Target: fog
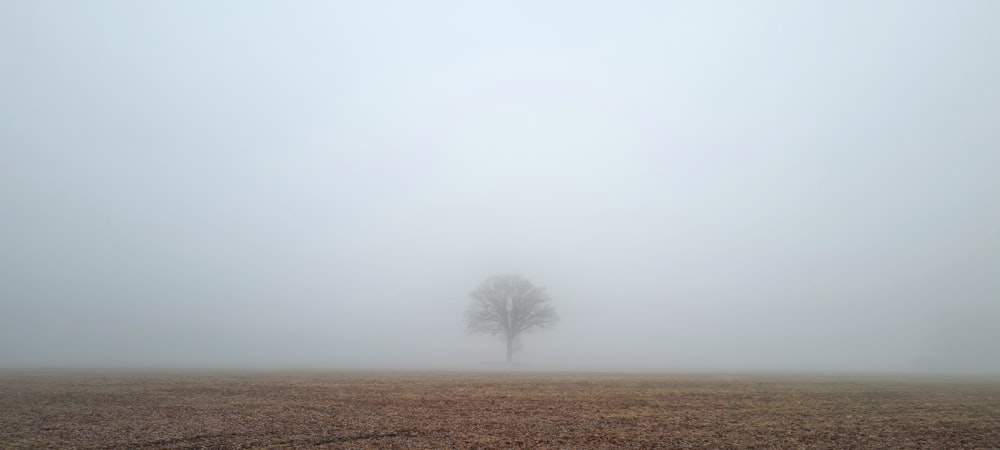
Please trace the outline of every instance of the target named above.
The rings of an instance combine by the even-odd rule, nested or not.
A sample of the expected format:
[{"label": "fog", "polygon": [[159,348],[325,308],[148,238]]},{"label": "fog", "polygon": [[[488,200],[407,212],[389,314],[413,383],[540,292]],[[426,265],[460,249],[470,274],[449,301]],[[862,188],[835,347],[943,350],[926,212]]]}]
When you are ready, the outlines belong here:
[{"label": "fog", "polygon": [[503,368],[504,344],[491,336],[467,335],[463,320],[471,291],[492,274],[518,273],[546,289],[561,320],[555,328],[525,335],[514,366],[532,369],[846,371],[1000,373],[1000,27],[1000,3],[990,1],[706,2],[186,2],[42,2],[25,0],[0,3],[0,367],[271,368]]}]

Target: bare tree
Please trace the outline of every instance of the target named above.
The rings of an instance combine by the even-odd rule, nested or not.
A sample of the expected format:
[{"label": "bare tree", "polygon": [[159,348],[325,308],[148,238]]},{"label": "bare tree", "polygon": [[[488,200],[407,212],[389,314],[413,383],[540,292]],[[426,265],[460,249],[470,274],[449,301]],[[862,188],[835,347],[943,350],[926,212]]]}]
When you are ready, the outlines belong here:
[{"label": "bare tree", "polygon": [[519,349],[521,334],[540,328],[550,327],[556,323],[558,318],[543,288],[533,285],[529,280],[517,275],[497,275],[487,279],[475,290],[470,295],[474,301],[466,314],[467,330],[471,333],[486,333],[505,338],[507,351],[506,356],[508,363],[512,361],[513,352]]}]

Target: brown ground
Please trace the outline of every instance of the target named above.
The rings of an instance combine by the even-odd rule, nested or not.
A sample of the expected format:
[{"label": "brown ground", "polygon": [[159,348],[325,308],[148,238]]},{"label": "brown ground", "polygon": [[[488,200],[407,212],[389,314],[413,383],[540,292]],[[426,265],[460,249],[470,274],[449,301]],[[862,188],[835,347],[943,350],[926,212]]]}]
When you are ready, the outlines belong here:
[{"label": "brown ground", "polygon": [[1000,448],[1000,381],[906,379],[831,377],[555,374],[419,373],[180,374],[12,373],[0,373],[0,448],[370,448],[471,448],[476,447],[599,448]]}]

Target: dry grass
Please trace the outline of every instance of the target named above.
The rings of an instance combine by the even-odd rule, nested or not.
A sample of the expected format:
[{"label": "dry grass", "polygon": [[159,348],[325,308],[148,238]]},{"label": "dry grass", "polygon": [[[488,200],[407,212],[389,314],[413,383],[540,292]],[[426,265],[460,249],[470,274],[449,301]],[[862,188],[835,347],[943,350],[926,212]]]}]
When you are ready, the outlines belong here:
[{"label": "dry grass", "polygon": [[421,448],[532,447],[539,448],[1000,448],[1000,381],[852,378],[741,377],[672,375],[386,373],[343,372],[305,374],[77,374],[0,373],[0,448],[72,447],[77,448]]}]

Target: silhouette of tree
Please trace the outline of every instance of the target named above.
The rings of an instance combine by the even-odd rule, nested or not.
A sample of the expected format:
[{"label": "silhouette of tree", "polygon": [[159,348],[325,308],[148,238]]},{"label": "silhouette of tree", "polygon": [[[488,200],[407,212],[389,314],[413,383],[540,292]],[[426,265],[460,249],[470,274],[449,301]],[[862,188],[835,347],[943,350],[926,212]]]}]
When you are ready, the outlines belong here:
[{"label": "silhouette of tree", "polygon": [[473,302],[466,314],[467,331],[471,333],[485,333],[502,337],[506,342],[506,358],[508,363],[512,361],[513,352],[520,349],[520,338],[522,333],[553,326],[559,319],[550,303],[550,299],[541,287],[537,287],[528,280],[518,275],[496,275],[485,280],[478,288],[471,292]]}]

